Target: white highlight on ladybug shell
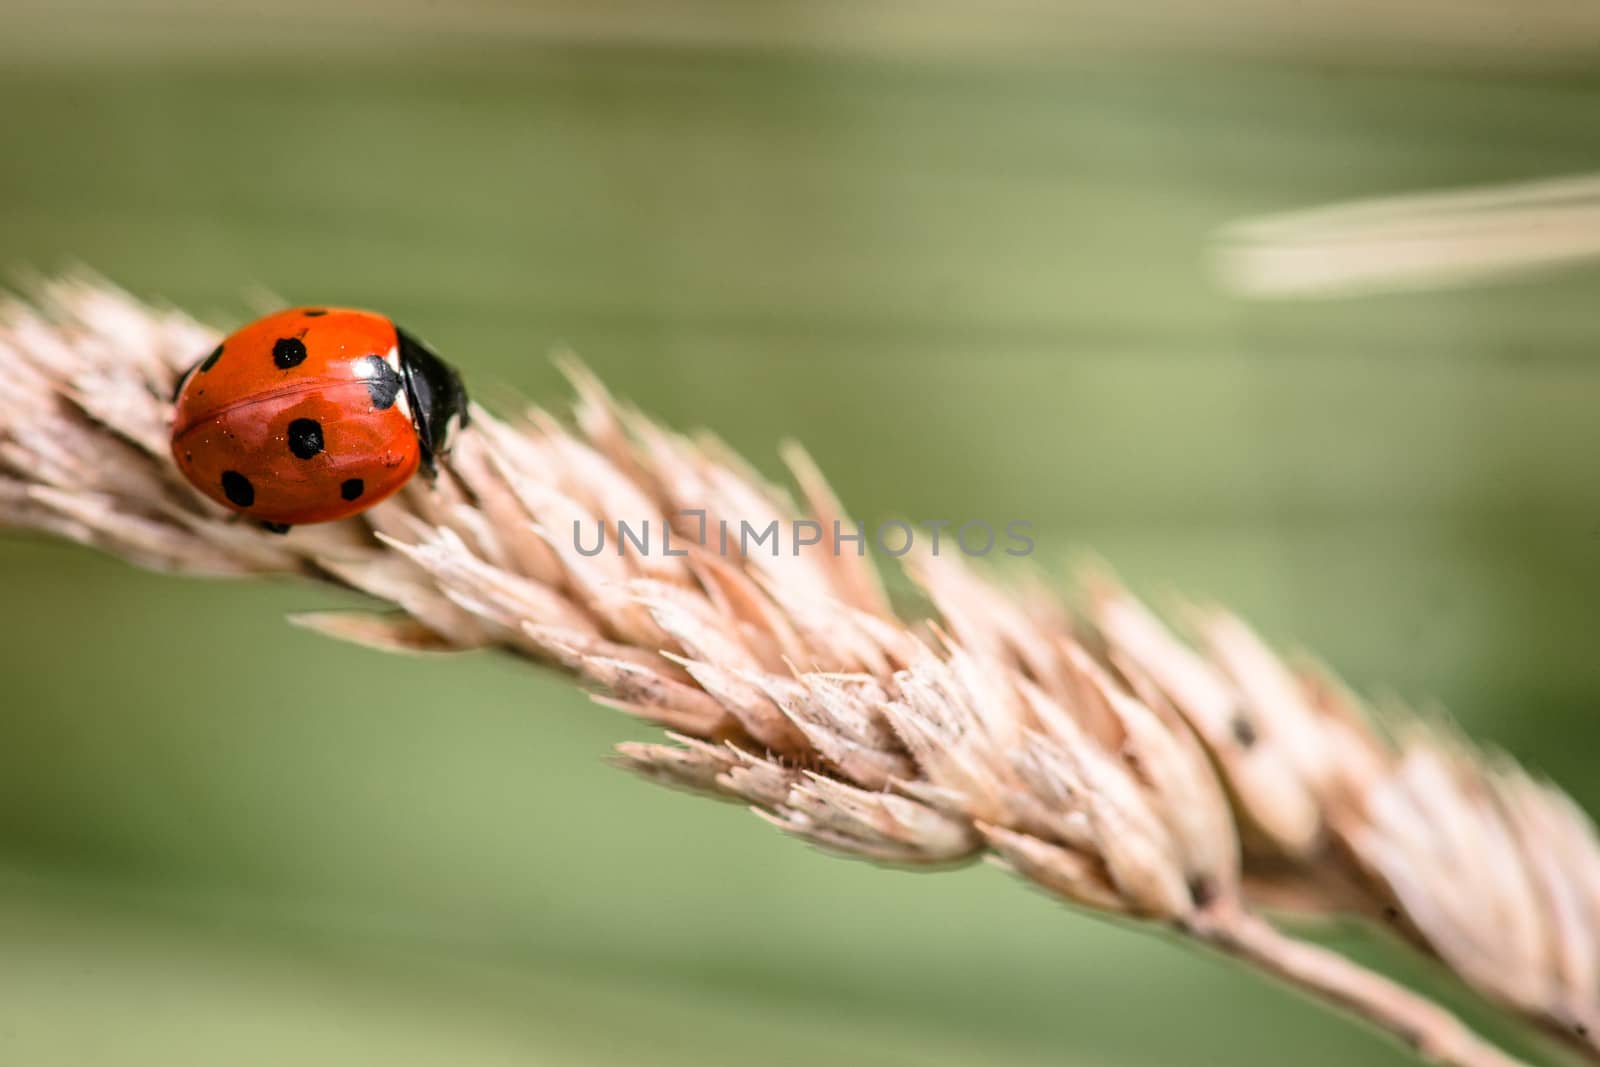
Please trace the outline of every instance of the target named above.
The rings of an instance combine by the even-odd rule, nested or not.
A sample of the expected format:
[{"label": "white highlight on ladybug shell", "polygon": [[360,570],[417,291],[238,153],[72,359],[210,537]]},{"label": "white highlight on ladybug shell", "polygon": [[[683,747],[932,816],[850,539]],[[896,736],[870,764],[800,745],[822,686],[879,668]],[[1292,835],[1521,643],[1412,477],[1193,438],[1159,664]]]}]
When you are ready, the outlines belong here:
[{"label": "white highlight on ladybug shell", "polygon": [[[403,385],[397,393],[395,405],[408,419],[412,418],[407,391],[403,386],[404,378],[401,368],[398,345],[392,347],[381,357]],[[368,363],[358,361],[355,366],[357,377],[363,380],[371,377]]]}]

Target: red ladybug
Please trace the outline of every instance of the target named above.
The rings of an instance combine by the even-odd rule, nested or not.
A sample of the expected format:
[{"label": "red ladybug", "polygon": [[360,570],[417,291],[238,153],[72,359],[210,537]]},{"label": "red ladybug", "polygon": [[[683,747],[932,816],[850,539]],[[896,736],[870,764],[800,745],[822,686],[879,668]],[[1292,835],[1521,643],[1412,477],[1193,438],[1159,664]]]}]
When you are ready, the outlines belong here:
[{"label": "red ladybug", "polygon": [[179,381],[170,447],[178,466],[193,485],[212,499],[281,533],[294,524],[324,522],[351,516],[394,494],[420,466],[431,478],[438,458],[448,453],[454,433],[467,422],[467,398],[457,372],[386,317],[369,311],[333,308],[292,308],[257,320],[228,337]]}]

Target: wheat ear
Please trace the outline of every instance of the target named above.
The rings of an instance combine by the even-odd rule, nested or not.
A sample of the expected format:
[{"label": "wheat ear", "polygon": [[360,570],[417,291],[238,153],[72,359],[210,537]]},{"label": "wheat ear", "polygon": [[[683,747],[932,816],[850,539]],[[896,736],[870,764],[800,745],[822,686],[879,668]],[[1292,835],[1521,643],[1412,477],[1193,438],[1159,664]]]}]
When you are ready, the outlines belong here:
[{"label": "wheat ear", "polygon": [[[1600,854],[1589,820],[1560,792],[1415,722],[1391,741],[1325,673],[1289,669],[1238,621],[1216,609],[1192,612],[1204,653],[1193,650],[1108,578],[1090,578],[1087,611],[1074,616],[1042,591],[1007,596],[948,558],[919,558],[911,569],[936,617],[912,622],[894,613],[869,563],[830,535],[841,510],[801,451],[787,453],[806,511],[830,534],[809,552],[742,556],[692,547],[700,522],[765,524],[800,512],[712,440],[678,437],[616,403],[581,370],[572,429],[538,408],[511,424],[480,411],[435,485],[417,485],[355,520],[274,536],[219,510],[184,483],[167,456],[174,379],[217,335],[177,311],[154,309],[102,283],[80,278],[40,285],[34,299],[0,306],[0,523],[51,532],[159,570],[224,575],[292,573],[357,589],[399,608],[395,613],[321,613],[296,620],[323,633],[388,650],[498,646],[563,668],[595,688],[598,701],[669,728],[672,742],[621,745],[619,763],[669,785],[743,802],[780,829],[843,855],[930,868],[986,857],[1081,908],[1139,921],[1225,953],[1351,1012],[1441,1062],[1466,1067],[1514,1064],[1431,1002],[1326,950],[1291,939],[1259,916],[1262,902],[1318,914],[1350,910],[1384,919],[1488,995],[1554,1030],[1594,1058]],[[604,519],[671,521],[687,556],[579,552],[571,530]]]}]

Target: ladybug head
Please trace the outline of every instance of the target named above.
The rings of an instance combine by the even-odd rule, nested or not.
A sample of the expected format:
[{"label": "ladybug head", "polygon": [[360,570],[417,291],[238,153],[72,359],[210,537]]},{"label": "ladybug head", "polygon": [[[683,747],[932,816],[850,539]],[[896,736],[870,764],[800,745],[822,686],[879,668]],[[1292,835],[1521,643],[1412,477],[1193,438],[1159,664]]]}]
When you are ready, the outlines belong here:
[{"label": "ladybug head", "polygon": [[456,371],[415,338],[397,328],[399,355],[404,383],[422,453],[422,464],[429,473],[434,472],[436,459],[447,455],[459,429],[468,423],[468,399],[460,378]]}]

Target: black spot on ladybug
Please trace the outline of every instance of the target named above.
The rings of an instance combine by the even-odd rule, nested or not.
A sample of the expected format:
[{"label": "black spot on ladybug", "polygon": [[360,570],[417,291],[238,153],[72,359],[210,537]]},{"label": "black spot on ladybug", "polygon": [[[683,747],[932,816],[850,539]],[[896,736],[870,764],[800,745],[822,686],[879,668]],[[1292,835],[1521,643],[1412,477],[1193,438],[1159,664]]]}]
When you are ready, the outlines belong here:
[{"label": "black spot on ladybug", "polygon": [[285,370],[290,369],[304,362],[307,357],[307,351],[302,341],[296,338],[280,338],[273,344],[273,357],[275,365],[279,368]]},{"label": "black spot on ladybug", "polygon": [[308,309],[303,313],[308,317],[320,317],[326,315],[327,313],[326,309]]},{"label": "black spot on ladybug", "polygon": [[[222,355],[223,347],[220,343],[209,355],[199,360],[177,378],[171,396],[172,403],[177,403],[185,387],[196,374],[210,370]],[[204,390],[197,390],[196,396],[203,395]]]},{"label": "black spot on ladybug", "polygon": [[221,484],[225,495],[232,504],[239,508],[247,508],[253,505],[255,497],[254,488],[248,478],[236,471],[229,470],[222,473]]},{"label": "black spot on ladybug", "polygon": [[377,410],[386,410],[394,404],[403,384],[400,375],[383,359],[376,355],[368,355],[357,361],[355,368],[358,376],[365,380],[374,405]]},{"label": "black spot on ladybug", "polygon": [[298,459],[309,460],[324,450],[323,429],[318,421],[302,418],[289,422],[287,436],[289,449]]},{"label": "black spot on ladybug", "polygon": [[359,478],[351,478],[342,482],[340,491],[342,499],[346,501],[353,501],[361,497],[364,492],[364,481]]},{"label": "black spot on ladybug", "polygon": [[279,535],[286,535],[292,528],[290,524],[262,521],[260,524],[261,528],[271,533]]}]

